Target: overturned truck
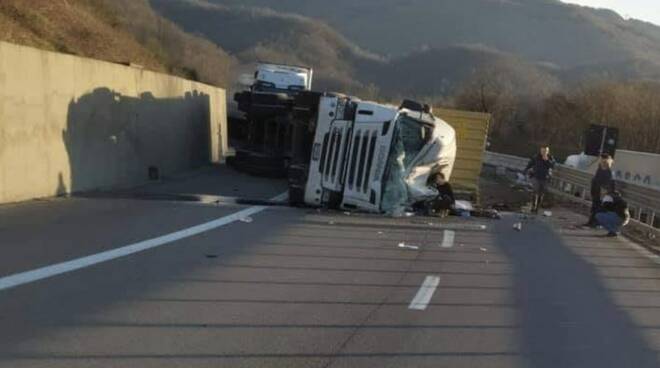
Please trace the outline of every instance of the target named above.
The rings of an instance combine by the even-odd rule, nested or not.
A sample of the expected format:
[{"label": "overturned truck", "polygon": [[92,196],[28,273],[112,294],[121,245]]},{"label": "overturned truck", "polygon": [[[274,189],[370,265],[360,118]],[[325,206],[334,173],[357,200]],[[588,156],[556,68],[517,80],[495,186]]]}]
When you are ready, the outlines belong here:
[{"label": "overturned truck", "polygon": [[287,176],[289,184],[289,200],[292,205],[319,206],[371,212],[390,212],[433,196],[435,192],[427,186],[429,178],[436,173],[443,173],[448,179],[452,174],[457,148],[455,131],[448,123],[433,115],[430,107],[411,101],[404,101],[399,107],[360,100],[356,98],[339,94],[314,92],[306,90],[261,90],[254,88],[234,96],[239,110],[245,113],[246,120],[234,123],[233,129],[241,132],[236,156],[231,163],[238,169],[256,174],[275,175],[279,173]]}]

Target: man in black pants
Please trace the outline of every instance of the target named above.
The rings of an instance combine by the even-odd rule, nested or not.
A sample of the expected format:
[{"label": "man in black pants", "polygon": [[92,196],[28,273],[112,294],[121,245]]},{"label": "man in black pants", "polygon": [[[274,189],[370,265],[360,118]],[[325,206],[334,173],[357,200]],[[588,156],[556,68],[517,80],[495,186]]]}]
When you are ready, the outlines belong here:
[{"label": "man in black pants", "polygon": [[596,221],[608,231],[607,236],[612,237],[618,236],[622,227],[627,225],[630,220],[630,214],[627,202],[624,200],[619,192],[613,191],[604,196],[600,210],[595,216]]},{"label": "man in black pants", "polygon": [[591,213],[589,221],[584,225],[590,227],[597,227],[598,223],[595,218],[596,214],[600,211],[602,202],[601,193],[604,191],[608,193],[615,191],[615,182],[613,178],[612,167],[614,162],[612,158],[609,154],[601,154],[600,159],[599,166],[591,182],[591,196],[592,202]]},{"label": "man in black pants", "polygon": [[437,216],[442,217],[447,216],[455,204],[455,197],[451,186],[446,179],[443,173],[438,173],[432,178],[432,182],[438,192],[437,197],[429,203],[428,212]]},{"label": "man in black pants", "polygon": [[555,166],[556,162],[554,158],[550,153],[550,150],[548,146],[542,146],[539,153],[531,158],[527,166],[524,171],[526,174],[530,175],[533,180],[534,186],[534,195],[532,199],[532,212],[537,214],[543,202],[544,197],[547,191],[548,182],[552,175],[552,171]]}]

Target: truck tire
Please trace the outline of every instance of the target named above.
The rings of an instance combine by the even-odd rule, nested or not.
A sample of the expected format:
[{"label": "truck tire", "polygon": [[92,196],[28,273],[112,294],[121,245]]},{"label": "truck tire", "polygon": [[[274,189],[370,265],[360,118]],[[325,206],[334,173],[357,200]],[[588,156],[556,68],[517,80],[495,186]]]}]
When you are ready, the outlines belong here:
[{"label": "truck tire", "polygon": [[293,164],[288,167],[288,178],[289,200],[289,205],[296,207],[301,207],[305,205],[305,188],[307,177],[307,165]]},{"label": "truck tire", "polygon": [[288,195],[289,205],[293,207],[302,207],[305,205],[304,196],[305,198],[305,193],[304,188],[289,186]]},{"label": "truck tire", "polygon": [[290,96],[284,93],[253,93],[252,95],[251,102],[254,106],[256,104],[263,105],[279,105],[286,104],[293,100]]},{"label": "truck tire", "polygon": [[313,110],[317,109],[320,101],[321,93],[317,92],[307,91],[300,91],[295,97],[295,106],[298,108]]}]

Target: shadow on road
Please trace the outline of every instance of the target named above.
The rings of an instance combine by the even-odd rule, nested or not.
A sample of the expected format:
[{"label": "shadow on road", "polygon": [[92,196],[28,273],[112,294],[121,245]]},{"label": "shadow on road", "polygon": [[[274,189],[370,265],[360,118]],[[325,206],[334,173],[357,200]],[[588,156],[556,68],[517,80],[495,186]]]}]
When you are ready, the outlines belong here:
[{"label": "shadow on road", "polygon": [[518,220],[510,216],[499,224],[496,232],[498,246],[509,258],[515,269],[515,294],[520,316],[524,354],[530,367],[538,368],[575,367],[657,367],[656,355],[647,344],[640,332],[624,310],[617,305],[593,266],[571,251],[559,236],[547,225],[539,221],[525,223],[523,232],[514,232],[511,225]]}]

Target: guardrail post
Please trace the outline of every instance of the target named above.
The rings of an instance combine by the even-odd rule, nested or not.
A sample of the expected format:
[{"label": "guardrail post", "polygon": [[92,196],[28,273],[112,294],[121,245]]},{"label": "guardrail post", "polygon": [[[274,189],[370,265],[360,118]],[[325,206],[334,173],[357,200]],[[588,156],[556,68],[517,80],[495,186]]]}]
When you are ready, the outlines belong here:
[{"label": "guardrail post", "polygon": [[649,226],[654,227],[655,225],[655,219],[656,215],[655,211],[651,210],[648,217],[648,225],[651,225]]}]

